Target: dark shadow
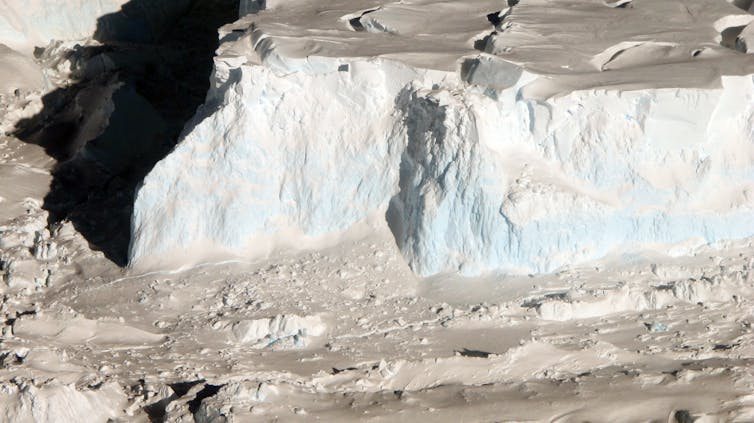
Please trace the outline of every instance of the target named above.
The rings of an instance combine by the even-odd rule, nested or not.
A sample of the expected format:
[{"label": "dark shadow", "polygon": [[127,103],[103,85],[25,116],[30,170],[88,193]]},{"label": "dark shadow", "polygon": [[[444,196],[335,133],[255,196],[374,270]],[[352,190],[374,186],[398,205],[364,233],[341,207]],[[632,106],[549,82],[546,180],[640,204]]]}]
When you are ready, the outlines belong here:
[{"label": "dark shadow", "polygon": [[[164,422],[167,412],[167,408],[170,404],[172,402],[186,395],[192,387],[204,383],[205,379],[202,379],[193,381],[168,384],[174,393],[160,400],[145,406],[144,409],[151,423],[159,423]],[[206,386],[201,392],[206,391]]]},{"label": "dark shadow", "polygon": [[[424,194],[420,188],[426,180],[433,180],[440,185],[441,189],[445,189],[445,174],[450,166],[439,161],[443,160],[443,154],[437,154],[446,135],[445,120],[447,111],[434,99],[417,97],[406,87],[397,98],[395,103],[396,109],[401,111],[404,115],[407,138],[407,143],[399,164],[399,191],[390,201],[385,216],[386,221],[401,252],[412,251],[416,246],[417,232],[421,231],[424,208],[411,206],[424,203]],[[409,265],[415,272],[414,263],[409,260]],[[431,169],[445,169],[438,173]]]},{"label": "dark shadow", "polygon": [[[103,252],[108,259],[121,266],[126,264],[135,189],[144,177],[175,145],[183,127],[203,102],[208,89],[214,54],[218,44],[217,29],[237,19],[238,0],[131,0],[120,12],[101,16],[94,37],[102,46],[76,46],[65,58],[72,63],[74,82],[44,95],[42,111],[35,116],[17,123],[13,135],[26,142],[41,145],[49,155],[57,160],[49,193],[44,199],[43,208],[49,212],[49,224],[68,219],[87,240],[92,248]],[[48,50],[38,48],[35,54],[40,61],[53,60]]]},{"label": "dark shadow", "polygon": [[739,26],[729,27],[721,31],[721,43],[720,41],[721,46],[734,50],[740,51],[739,45],[737,41],[739,36],[743,30],[747,26],[743,25]]},{"label": "dark shadow", "polygon": [[461,349],[463,350],[456,351],[457,354],[463,357],[478,358],[488,358],[492,354],[488,352],[479,350],[473,350],[465,348]]},{"label": "dark shadow", "polygon": [[194,399],[188,401],[189,409],[190,413],[193,415],[198,412],[202,402],[204,399],[209,398],[217,394],[224,385],[216,385],[206,384],[202,390],[197,393]]},{"label": "dark shadow", "polygon": [[733,0],[731,3],[735,6],[743,10],[748,12],[752,7],[752,5],[754,2],[753,0]]}]

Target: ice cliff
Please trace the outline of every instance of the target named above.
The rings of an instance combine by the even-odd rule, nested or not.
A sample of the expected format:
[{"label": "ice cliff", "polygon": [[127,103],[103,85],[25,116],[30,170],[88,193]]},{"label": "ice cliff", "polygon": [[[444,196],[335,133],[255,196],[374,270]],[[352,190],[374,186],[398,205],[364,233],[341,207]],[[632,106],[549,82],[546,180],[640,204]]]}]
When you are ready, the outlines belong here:
[{"label": "ice cliff", "polygon": [[[529,0],[503,9],[496,1],[440,2],[331,1],[324,3],[299,0],[282,3],[243,2],[241,20],[223,29],[207,102],[187,126],[179,146],[153,169],[138,190],[132,221],[131,262],[137,264],[178,256],[183,261],[216,253],[251,254],[278,245],[299,246],[348,231],[351,227],[376,216],[388,223],[406,260],[421,276],[455,271],[470,275],[491,271],[548,272],[565,265],[641,248],[710,243],[754,235],[754,57],[724,46],[720,39],[725,21],[738,22],[746,12],[724,2],[687,2],[687,14],[676,0],[634,0],[629,8],[614,8],[592,0]],[[644,33],[658,33],[657,39],[647,40]],[[534,13],[547,6],[549,14]]]}]

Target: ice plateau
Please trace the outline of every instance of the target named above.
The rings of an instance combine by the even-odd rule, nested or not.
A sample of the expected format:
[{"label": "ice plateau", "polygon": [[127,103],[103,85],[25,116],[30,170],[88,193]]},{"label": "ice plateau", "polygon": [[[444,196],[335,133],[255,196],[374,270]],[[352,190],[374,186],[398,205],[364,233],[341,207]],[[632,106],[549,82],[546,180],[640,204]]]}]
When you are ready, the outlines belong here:
[{"label": "ice plateau", "polygon": [[752,15],[726,2],[635,0],[627,7],[610,7],[592,0],[527,0],[501,8],[500,1],[294,1],[283,2],[241,2],[241,19],[223,28],[208,100],[186,127],[179,145],[149,173],[138,190],[132,219],[131,264],[146,265],[179,254],[181,262],[220,253],[255,254],[280,245],[302,246],[345,233],[366,220],[387,222],[406,261],[421,276],[455,271],[469,276],[491,271],[548,272],[565,265],[644,248],[699,245],[754,236],[754,58],[724,41],[730,27],[738,27]]}]

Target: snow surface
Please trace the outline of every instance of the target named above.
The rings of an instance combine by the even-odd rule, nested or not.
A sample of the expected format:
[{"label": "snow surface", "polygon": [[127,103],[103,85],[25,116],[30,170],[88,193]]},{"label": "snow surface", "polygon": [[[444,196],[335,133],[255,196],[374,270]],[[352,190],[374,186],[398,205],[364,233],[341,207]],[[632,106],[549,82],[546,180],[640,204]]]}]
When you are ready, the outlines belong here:
[{"label": "snow surface", "polygon": [[726,45],[726,29],[751,23],[751,15],[726,2],[634,1],[621,9],[590,0],[529,0],[502,10],[496,1],[440,2],[329,1],[325,4],[301,0],[282,3],[243,2],[241,20],[224,28],[207,102],[185,129],[182,141],[146,178],[138,192],[132,219],[131,264],[164,266],[169,257],[183,265],[220,254],[244,255],[265,253],[278,246],[306,247],[346,233],[362,222],[388,222],[404,257],[415,272],[425,276],[446,272],[475,275],[491,271],[537,273],[618,253],[653,248],[678,255],[697,246],[754,235],[754,163],[753,134],[754,58]]},{"label": "snow surface", "polygon": [[28,57],[0,43],[0,95],[7,95],[12,94],[18,90],[32,91],[41,89],[45,87],[47,82],[41,69]]}]

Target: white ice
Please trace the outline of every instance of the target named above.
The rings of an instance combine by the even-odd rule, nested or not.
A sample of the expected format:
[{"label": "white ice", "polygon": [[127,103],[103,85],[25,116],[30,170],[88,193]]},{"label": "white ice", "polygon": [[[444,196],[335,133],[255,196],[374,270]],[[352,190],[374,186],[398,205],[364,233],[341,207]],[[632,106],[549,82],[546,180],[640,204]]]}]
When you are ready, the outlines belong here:
[{"label": "white ice", "polygon": [[[183,261],[218,253],[251,254],[278,244],[295,245],[344,232],[374,215],[385,216],[408,263],[421,276],[458,271],[469,276],[490,271],[547,272],[566,264],[599,258],[610,253],[678,244],[699,245],[754,235],[754,150],[752,144],[753,58],[715,43],[720,21],[745,13],[729,4],[693,3],[694,20],[675,10],[676,0],[634,1],[630,10],[591,5],[583,11],[587,23],[580,32],[565,0],[547,1],[554,14],[527,13],[542,2],[513,6],[495,32],[487,17],[498,3],[480,0],[459,6],[453,3],[415,2],[377,5],[373,2],[330,2],[316,20],[305,13],[314,3],[292,1],[250,14],[225,29],[207,103],[188,126],[178,147],[152,170],[138,191],[134,212],[130,256],[133,263],[146,263],[180,252]],[[566,56],[529,43],[538,25],[551,26],[568,19],[575,39],[560,46]],[[650,14],[663,12],[664,18],[643,24],[668,28],[668,33],[649,43],[639,39],[639,26]],[[353,25],[354,16],[380,23],[386,32],[363,31]],[[486,54],[475,50],[487,29]],[[708,29],[687,28],[691,21]]]}]

